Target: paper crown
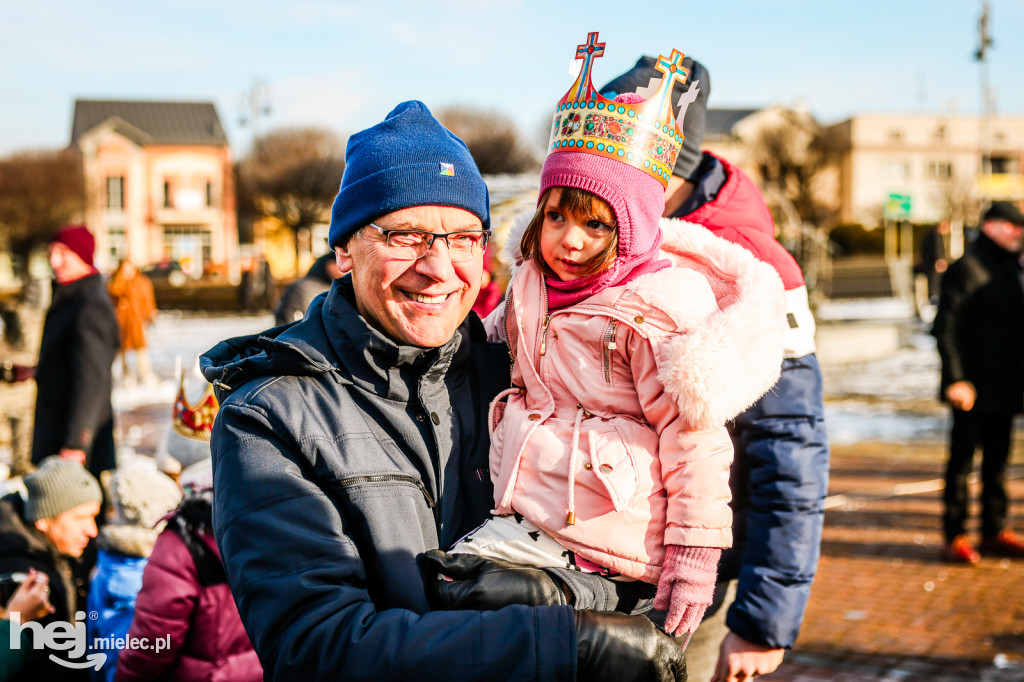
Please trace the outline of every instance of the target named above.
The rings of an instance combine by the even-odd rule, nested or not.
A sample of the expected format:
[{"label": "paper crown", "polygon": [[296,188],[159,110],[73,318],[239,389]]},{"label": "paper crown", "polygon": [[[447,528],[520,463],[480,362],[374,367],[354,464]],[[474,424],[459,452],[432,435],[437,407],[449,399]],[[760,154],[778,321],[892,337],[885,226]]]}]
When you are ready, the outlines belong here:
[{"label": "paper crown", "polygon": [[193,405],[189,404],[185,390],[185,374],[182,370],[180,374],[179,389],[174,403],[172,427],[175,432],[190,438],[209,441],[211,437],[213,424],[219,409],[219,405],[211,384],[206,384],[206,388],[200,399]]},{"label": "paper crown", "polygon": [[[685,137],[677,123],[671,100],[672,89],[676,81],[685,83],[691,73],[682,63],[685,54],[673,49],[670,57],[660,56],[654,67],[664,75],[654,93],[644,101],[633,103],[616,102],[601,96],[592,85],[591,74],[594,59],[603,56],[606,43],[597,43],[598,32],[590,32],[585,43],[576,47],[576,60],[584,60],[575,82],[559,102],[554,116],[548,154],[568,151],[590,153],[624,162],[645,172],[666,186]],[[696,96],[696,88],[690,88],[694,92],[684,95],[685,105]]]}]

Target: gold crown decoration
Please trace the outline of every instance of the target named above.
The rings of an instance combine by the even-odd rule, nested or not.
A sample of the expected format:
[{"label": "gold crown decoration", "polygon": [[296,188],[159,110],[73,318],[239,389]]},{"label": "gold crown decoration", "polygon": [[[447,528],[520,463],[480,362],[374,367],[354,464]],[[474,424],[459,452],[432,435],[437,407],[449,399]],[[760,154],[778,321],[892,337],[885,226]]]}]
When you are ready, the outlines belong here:
[{"label": "gold crown decoration", "polygon": [[189,404],[185,390],[185,372],[181,371],[180,376],[179,389],[174,403],[172,427],[177,433],[190,438],[209,441],[211,437],[213,424],[219,409],[219,404],[211,384],[207,384],[202,397],[193,405]]},{"label": "gold crown decoration", "polygon": [[[676,82],[686,83],[691,71],[682,64],[684,54],[673,48],[670,57],[660,56],[654,67],[664,75],[652,96],[641,102],[632,103],[616,102],[599,94],[592,85],[591,72],[594,60],[604,55],[605,43],[597,43],[598,32],[590,32],[585,43],[576,47],[576,59],[584,61],[573,85],[559,102],[555,112],[549,144],[549,154],[567,151],[590,153],[624,162],[645,172],[666,186],[685,138],[677,123],[671,101],[671,93]],[[694,93],[686,99],[692,100]]]}]

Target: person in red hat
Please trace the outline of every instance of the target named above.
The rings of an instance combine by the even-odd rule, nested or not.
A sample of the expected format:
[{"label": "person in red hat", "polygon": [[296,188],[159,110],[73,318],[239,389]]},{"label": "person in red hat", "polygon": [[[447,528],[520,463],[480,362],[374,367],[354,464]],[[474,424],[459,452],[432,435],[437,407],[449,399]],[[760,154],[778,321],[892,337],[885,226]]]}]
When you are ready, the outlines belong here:
[{"label": "person in red hat", "polygon": [[37,385],[32,461],[35,465],[51,454],[80,461],[94,476],[115,466],[115,448],[113,434],[113,412],[111,404],[112,365],[120,346],[120,335],[112,304],[101,276],[93,265],[94,237],[84,225],[70,225],[59,230],[49,241],[49,258],[55,277],[53,298],[45,319],[35,378]]}]

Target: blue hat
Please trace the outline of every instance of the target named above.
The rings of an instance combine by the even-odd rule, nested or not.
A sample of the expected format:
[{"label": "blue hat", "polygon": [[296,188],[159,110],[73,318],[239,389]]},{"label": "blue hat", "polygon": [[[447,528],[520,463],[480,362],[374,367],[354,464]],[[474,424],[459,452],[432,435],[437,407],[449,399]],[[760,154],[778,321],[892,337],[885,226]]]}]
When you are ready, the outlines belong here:
[{"label": "blue hat", "polygon": [[406,101],[395,107],[381,123],[351,136],[347,144],[346,165],[339,192],[334,201],[328,241],[332,248],[343,243],[359,229],[381,216],[405,208],[424,205],[437,205],[461,208],[477,216],[485,228],[489,227],[488,190],[466,145],[437,121],[421,101]]}]

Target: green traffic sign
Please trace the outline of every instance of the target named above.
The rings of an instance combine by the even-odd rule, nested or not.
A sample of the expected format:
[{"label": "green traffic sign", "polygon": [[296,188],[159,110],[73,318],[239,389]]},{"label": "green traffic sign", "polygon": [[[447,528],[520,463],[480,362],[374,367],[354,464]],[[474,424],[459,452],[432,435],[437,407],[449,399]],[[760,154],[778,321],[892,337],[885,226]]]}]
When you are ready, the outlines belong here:
[{"label": "green traffic sign", "polygon": [[895,193],[890,193],[884,205],[884,212],[886,217],[893,218],[909,218],[911,211],[912,204],[910,195],[906,195]]}]

